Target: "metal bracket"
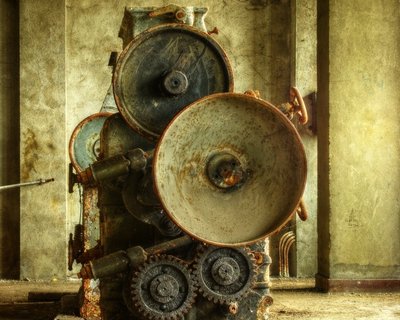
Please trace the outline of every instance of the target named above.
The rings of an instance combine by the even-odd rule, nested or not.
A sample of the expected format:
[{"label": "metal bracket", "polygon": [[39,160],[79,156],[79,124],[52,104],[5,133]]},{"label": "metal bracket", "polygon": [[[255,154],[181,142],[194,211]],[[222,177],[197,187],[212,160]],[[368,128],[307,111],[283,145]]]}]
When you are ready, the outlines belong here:
[{"label": "metal bracket", "polygon": [[312,135],[316,135],[317,133],[317,92],[313,92],[302,98],[303,99],[308,113],[309,119],[309,120],[305,127],[308,133]]}]

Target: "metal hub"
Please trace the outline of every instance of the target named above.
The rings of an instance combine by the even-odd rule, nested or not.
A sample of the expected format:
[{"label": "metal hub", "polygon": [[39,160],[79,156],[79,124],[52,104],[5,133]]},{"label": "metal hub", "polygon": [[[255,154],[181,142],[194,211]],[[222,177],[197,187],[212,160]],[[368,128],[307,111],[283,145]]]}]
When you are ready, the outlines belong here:
[{"label": "metal hub", "polygon": [[183,94],[187,90],[189,83],[188,84],[188,79],[184,73],[180,71],[170,71],[164,78],[163,81],[163,86],[167,93],[171,94],[172,95],[178,95]]},{"label": "metal hub", "polygon": [[246,179],[247,175],[242,166],[239,159],[233,155],[229,153],[217,153],[210,158],[207,165],[207,172],[209,180],[216,186],[223,189],[230,190],[238,188],[243,184]]},{"label": "metal hub", "polygon": [[185,264],[180,260],[172,256],[153,256],[135,274],[132,281],[131,291],[133,306],[137,312],[146,318],[163,320],[174,319],[181,317],[188,312],[194,302],[196,288],[190,272]]},{"label": "metal hub", "polygon": [[177,280],[172,276],[167,274],[157,276],[154,280],[151,281],[150,286],[150,292],[152,297],[158,302],[165,304],[170,302],[178,296],[179,292],[179,284]]},{"label": "metal hub", "polygon": [[237,281],[240,275],[240,268],[237,262],[233,258],[229,257],[222,257],[217,260],[212,266],[211,271],[213,278],[218,284],[225,285],[230,285]]}]

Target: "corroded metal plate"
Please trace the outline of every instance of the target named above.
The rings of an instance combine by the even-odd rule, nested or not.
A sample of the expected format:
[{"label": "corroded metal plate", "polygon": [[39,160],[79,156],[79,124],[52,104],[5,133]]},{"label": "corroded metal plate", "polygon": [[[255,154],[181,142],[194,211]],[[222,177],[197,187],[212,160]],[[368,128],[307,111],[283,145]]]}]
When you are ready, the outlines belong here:
[{"label": "corroded metal plate", "polygon": [[219,44],[209,35],[192,27],[181,24],[165,24],[150,29],[137,36],[124,50],[119,57],[113,76],[114,95],[119,111],[130,126],[137,131],[148,138],[157,139],[170,121],[181,109],[198,99],[214,93],[233,91],[233,75],[228,59]]},{"label": "corroded metal plate", "polygon": [[[306,178],[306,160],[304,148],[298,133],[288,119],[271,104],[265,101],[242,94],[225,93],[209,96],[191,104],[175,117],[163,134],[157,146],[154,157],[154,183],[161,201],[170,218],[186,232],[195,238],[207,243],[225,246],[232,246],[250,244],[269,235],[284,224],[297,207],[304,190]],[[217,154],[231,154],[246,176],[232,188],[220,188],[209,176],[209,165]]]},{"label": "corroded metal plate", "polygon": [[81,121],[74,130],[69,141],[69,154],[71,162],[77,172],[80,172],[87,168],[91,164],[96,161],[100,151],[100,133],[104,123],[107,118],[112,113],[100,112],[102,113],[97,113],[90,116]]}]

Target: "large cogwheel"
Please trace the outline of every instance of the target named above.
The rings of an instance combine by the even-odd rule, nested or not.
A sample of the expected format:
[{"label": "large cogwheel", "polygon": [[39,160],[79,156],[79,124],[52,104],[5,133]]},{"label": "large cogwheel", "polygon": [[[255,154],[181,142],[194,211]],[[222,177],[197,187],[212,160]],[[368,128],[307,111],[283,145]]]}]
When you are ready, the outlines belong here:
[{"label": "large cogwheel", "polygon": [[131,289],[133,308],[146,319],[172,320],[173,319],[183,319],[183,315],[188,312],[194,302],[196,291],[195,283],[189,270],[183,262],[174,256],[164,255],[160,256],[152,256],[149,261],[142,265],[138,271],[134,273],[132,281]]},{"label": "large cogwheel", "polygon": [[243,248],[230,248],[209,246],[200,251],[196,259],[194,267],[196,279],[200,292],[208,299],[216,303],[228,303],[236,301],[248,293],[255,278],[254,264],[252,256]]}]

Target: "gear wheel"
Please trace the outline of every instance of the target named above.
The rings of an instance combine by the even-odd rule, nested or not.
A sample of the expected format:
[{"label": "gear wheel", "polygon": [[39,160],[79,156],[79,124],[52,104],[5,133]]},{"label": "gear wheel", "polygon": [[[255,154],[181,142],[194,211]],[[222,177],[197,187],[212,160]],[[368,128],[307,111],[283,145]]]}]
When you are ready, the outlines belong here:
[{"label": "gear wheel", "polygon": [[200,250],[200,251],[195,261],[194,270],[199,290],[205,298],[216,303],[227,304],[236,301],[247,294],[255,278],[255,270],[253,258],[245,248],[239,248],[217,247],[211,246]]},{"label": "gear wheel", "polygon": [[184,314],[188,312],[194,302],[196,289],[194,280],[187,266],[180,260],[173,256],[164,255],[160,256],[154,256],[150,258],[148,262],[144,263],[137,272],[134,273],[131,286],[131,291],[133,306],[145,319],[170,320],[182,318]]}]

